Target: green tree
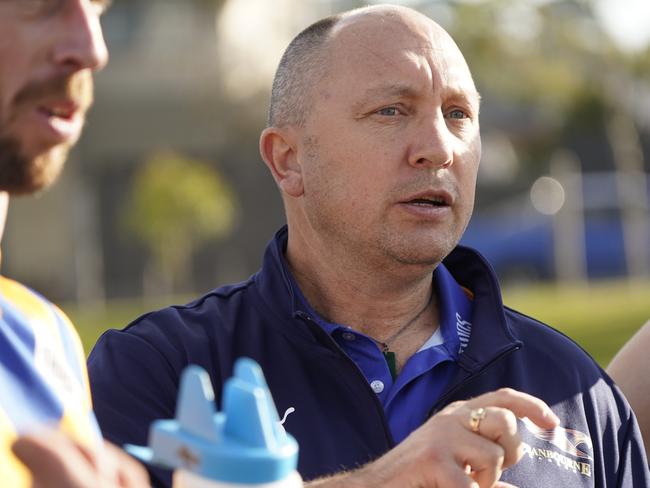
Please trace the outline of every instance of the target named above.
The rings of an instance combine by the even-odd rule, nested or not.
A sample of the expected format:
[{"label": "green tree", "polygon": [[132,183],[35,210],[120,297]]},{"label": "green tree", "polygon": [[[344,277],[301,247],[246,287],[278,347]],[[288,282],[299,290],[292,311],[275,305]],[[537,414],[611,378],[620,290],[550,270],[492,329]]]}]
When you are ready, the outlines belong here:
[{"label": "green tree", "polygon": [[150,253],[151,261],[145,272],[145,294],[187,291],[193,255],[197,248],[212,239],[224,238],[232,231],[236,217],[236,204],[234,192],[219,172],[206,164],[169,151],[159,151],[152,154],[136,172],[124,216],[127,227],[146,247]]},{"label": "green tree", "polygon": [[[631,118],[632,105],[624,96],[635,83],[647,86],[647,74],[650,70],[649,50],[637,53],[620,50],[595,17],[592,0],[551,0],[543,2],[522,2],[518,0],[491,0],[491,1],[455,3],[450,30],[465,54],[479,87],[494,106],[502,107],[505,113],[517,113],[527,121],[528,126],[520,125],[514,128],[505,121],[506,129],[513,131],[517,152],[525,159],[526,179],[547,171],[549,155],[559,147],[565,147],[590,138],[603,141],[605,145],[614,145],[605,129],[609,120],[621,112]],[[586,170],[602,170],[606,160],[585,153],[582,158]]]}]

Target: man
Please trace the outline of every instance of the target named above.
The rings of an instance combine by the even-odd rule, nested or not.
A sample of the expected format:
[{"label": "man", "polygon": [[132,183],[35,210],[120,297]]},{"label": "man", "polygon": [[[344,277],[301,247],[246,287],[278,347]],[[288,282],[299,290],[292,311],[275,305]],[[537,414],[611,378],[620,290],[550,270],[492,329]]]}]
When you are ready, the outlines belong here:
[{"label": "man", "polygon": [[650,357],[648,353],[650,342],[650,321],[647,321],[621,349],[612,360],[606,370],[617,383],[629,401],[637,417],[646,448],[646,455],[650,455],[650,374]]},{"label": "man", "polygon": [[[147,427],[153,419],[173,417],[179,374],[188,363],[200,364],[210,373],[218,396],[237,356],[249,356],[260,362],[286,428],[300,444],[299,471],[312,487],[422,487],[563,486],[646,486],[649,477],[638,429],[628,405],[595,363],[570,340],[553,330],[502,306],[497,282],[488,265],[474,251],[456,246],[471,216],[480,151],[479,97],[464,58],[448,34],[434,22],[408,8],[381,6],[353,11],[319,21],[294,38],[281,60],[272,91],[269,122],[260,139],[261,153],[283,195],[288,226],[280,230],[268,247],[261,270],[244,283],[222,287],[188,305],[169,308],[143,316],[123,330],[104,333],[88,360],[92,391],[102,432],[115,442],[146,443]],[[169,486],[169,474],[152,468],[154,485]]]},{"label": "man", "polygon": [[[110,445],[103,445],[92,411],[81,343],[70,323],[60,310],[36,293],[9,279],[0,276],[0,479],[3,487],[89,487],[145,486],[148,482],[142,467]],[[8,204],[8,195],[33,193],[51,184],[60,172],[69,150],[79,138],[86,112],[92,101],[92,72],[105,66],[107,55],[99,19],[108,2],[101,0],[0,0],[0,235],[3,228]]]}]

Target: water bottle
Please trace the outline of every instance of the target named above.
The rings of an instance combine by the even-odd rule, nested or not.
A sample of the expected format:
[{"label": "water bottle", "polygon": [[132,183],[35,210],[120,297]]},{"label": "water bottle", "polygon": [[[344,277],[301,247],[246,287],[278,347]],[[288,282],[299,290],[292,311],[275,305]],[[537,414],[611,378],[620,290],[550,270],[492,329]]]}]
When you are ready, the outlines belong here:
[{"label": "water bottle", "polygon": [[223,391],[222,412],[216,412],[213,390],[207,372],[198,366],[190,365],[182,373],[175,420],[157,420],[151,424],[149,436],[149,447],[127,445],[124,449],[137,458],[148,463],[174,469],[172,488],[301,488],[303,484],[297,470],[298,442],[283,429],[260,366],[249,358],[241,358],[235,363],[234,376],[225,382]]}]

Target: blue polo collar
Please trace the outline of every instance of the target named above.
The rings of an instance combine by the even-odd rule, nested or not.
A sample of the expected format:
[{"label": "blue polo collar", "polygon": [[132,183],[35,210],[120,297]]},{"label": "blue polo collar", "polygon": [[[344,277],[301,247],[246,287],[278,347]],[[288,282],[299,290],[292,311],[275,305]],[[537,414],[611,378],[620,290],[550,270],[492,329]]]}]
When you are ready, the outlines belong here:
[{"label": "blue polo collar", "polygon": [[[438,302],[440,322],[439,329],[442,338],[442,342],[430,338],[418,352],[435,346],[442,345],[448,354],[448,359],[456,361],[467,346],[471,332],[472,295],[470,291],[460,286],[442,263],[433,272],[433,283]],[[313,318],[325,332],[334,337],[336,333],[351,331],[353,330],[346,325],[329,322],[318,314],[308,302],[290,272],[286,273],[296,299],[304,310]],[[283,257],[285,270],[287,267],[286,258]],[[365,335],[355,331],[358,335]]]}]

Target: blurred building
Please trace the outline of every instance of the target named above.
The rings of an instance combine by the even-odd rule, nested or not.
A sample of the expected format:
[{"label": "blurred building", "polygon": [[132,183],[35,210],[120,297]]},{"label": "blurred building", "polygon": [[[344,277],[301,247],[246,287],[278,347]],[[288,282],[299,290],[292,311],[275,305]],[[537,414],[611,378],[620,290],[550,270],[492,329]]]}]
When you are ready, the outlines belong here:
[{"label": "blurred building", "polygon": [[[257,141],[265,119],[272,72],[286,43],[303,27],[319,17],[367,2],[327,0],[117,0],[103,21],[111,56],[108,67],[97,76],[96,101],[80,144],[73,152],[60,183],[37,198],[13,199],[3,245],[4,273],[27,283],[55,300],[101,301],[106,298],[140,296],[143,290],[143,273],[148,257],[145,249],[126,231],[122,218],[134,171],[153,151],[167,148],[213,164],[235,188],[241,203],[239,223],[228,240],[206,244],[193,258],[193,292],[200,292],[226,282],[244,279],[258,268],[265,245],[284,220],[281,201],[274,184],[258,154]],[[499,203],[500,198],[528,191],[532,182],[544,173],[544,165],[533,165],[522,153],[522,148],[538,149],[563,122],[530,103],[480,86],[485,102],[481,113],[485,147],[477,214]],[[567,135],[560,143],[599,170],[614,171],[614,158],[605,139],[607,127],[598,126]],[[650,111],[638,108],[650,106],[649,83],[637,83],[636,88],[624,90],[624,95],[641,94],[621,103],[635,108],[633,122],[639,127],[641,156],[650,154]],[[463,25],[454,24],[456,1],[412,1],[406,2],[433,16],[448,28],[463,31]],[[548,2],[564,16],[575,2]],[[509,29],[528,13],[510,18]],[[536,161],[545,161],[551,155],[541,152]],[[471,48],[471,39],[465,39],[462,48]],[[499,57],[489,62],[498,66]],[[516,73],[518,66],[507,66]]]},{"label": "blurred building", "polygon": [[215,25],[218,2],[202,1],[116,1],[103,22],[111,56],[108,67],[96,77],[96,102],[79,145],[73,152],[62,177],[57,185],[37,198],[19,198],[12,200],[3,250],[5,256],[3,272],[22,280],[56,300],[102,300],[106,297],[139,296],[142,292],[142,274],[146,261],[145,250],[126,232],[122,217],[134,170],[154,150],[171,149],[214,164],[240,193],[246,225],[239,225],[228,241],[208,246],[195,259],[195,288],[202,291],[226,280],[242,279],[258,265],[262,248],[282,219],[281,204],[271,179],[259,158],[256,139],[264,119],[265,101],[260,95],[256,105],[232,104],[224,97]]}]

